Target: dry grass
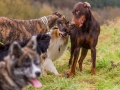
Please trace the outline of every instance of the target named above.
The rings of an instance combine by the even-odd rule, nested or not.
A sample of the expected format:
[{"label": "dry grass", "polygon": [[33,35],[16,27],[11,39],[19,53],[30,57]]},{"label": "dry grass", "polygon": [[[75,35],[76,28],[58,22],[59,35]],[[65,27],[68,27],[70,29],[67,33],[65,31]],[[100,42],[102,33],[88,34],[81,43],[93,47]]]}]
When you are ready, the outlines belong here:
[{"label": "dry grass", "polygon": [[[60,77],[53,75],[49,75],[45,77],[40,78],[41,82],[43,83],[43,87],[39,89],[35,89],[32,87],[29,88],[29,90],[119,90],[120,88],[120,51],[119,46],[120,48],[120,27],[119,29],[120,23],[120,19],[117,21],[116,19],[115,22],[109,22],[109,25],[107,26],[105,25],[101,26],[101,33],[99,39],[99,41],[97,47],[97,72],[96,76],[91,76],[91,61],[90,52],[89,50],[88,54],[83,63],[83,70],[84,71],[80,72],[79,71],[78,65],[76,68],[76,72],[75,76],[71,79],[66,78],[66,74],[64,77]],[[69,71],[68,68],[68,63],[69,57],[70,55],[68,49],[63,56],[62,58],[55,62],[55,64],[59,73],[65,74]],[[115,67],[112,66],[111,61],[113,61],[113,64],[117,66]],[[118,24],[118,28],[117,26]],[[70,46],[70,43],[69,44]]]}]

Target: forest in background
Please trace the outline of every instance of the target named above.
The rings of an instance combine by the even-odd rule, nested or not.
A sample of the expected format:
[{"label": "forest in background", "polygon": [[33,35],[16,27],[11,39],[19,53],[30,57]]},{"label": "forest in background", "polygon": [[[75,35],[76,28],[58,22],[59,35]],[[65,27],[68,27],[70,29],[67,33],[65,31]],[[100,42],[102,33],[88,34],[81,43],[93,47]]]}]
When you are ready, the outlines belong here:
[{"label": "forest in background", "polygon": [[91,4],[92,8],[91,7],[92,11],[92,12],[96,19],[98,19],[98,21],[102,24],[103,24],[108,20],[115,19],[113,18],[120,17],[120,0],[0,0],[0,16],[5,16],[10,18],[23,19],[28,19],[39,18],[43,16],[45,16],[51,14],[56,11],[61,12],[61,13],[66,15],[69,20],[71,20],[72,14],[71,12],[74,5],[76,3],[79,1],[87,1]]},{"label": "forest in background", "polygon": [[91,4],[93,8],[102,8],[110,6],[113,7],[120,7],[120,0],[31,0],[34,1],[39,1],[40,3],[44,3],[45,2],[49,3],[54,6],[57,7],[65,8],[66,7],[72,8],[75,3],[81,1],[82,2],[86,2],[86,1],[90,3]]}]

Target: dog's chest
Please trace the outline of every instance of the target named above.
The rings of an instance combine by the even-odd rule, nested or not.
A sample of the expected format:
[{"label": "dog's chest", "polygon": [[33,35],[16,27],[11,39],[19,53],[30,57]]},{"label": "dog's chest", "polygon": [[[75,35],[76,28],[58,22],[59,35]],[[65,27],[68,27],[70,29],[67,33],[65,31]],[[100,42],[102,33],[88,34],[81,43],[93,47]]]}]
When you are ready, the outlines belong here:
[{"label": "dog's chest", "polygon": [[2,83],[2,85],[0,85],[0,90],[14,90],[12,89],[16,90],[20,90],[20,87],[19,89],[15,83],[8,74],[7,70],[2,68],[0,68],[1,69],[0,74],[0,83]]},{"label": "dog's chest", "polygon": [[54,61],[61,57],[64,52],[65,51],[67,46],[68,40],[66,42],[63,40],[59,38],[60,39],[52,40],[50,41],[50,45],[48,49],[48,54],[49,58],[50,58]]},{"label": "dog's chest", "polygon": [[79,36],[79,40],[78,38],[79,42],[78,44],[83,47],[89,49],[91,47],[89,46],[93,44],[93,37],[87,34],[82,34],[84,35]]}]

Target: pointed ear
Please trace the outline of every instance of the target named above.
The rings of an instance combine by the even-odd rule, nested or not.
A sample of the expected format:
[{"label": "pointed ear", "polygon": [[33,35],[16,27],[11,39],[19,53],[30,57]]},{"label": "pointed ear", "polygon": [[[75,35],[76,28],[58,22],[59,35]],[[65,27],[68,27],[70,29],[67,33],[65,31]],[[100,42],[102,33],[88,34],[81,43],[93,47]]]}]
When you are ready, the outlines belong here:
[{"label": "pointed ear", "polygon": [[26,46],[27,47],[36,51],[37,49],[37,36],[32,36],[31,40],[30,40]]},{"label": "pointed ear", "polygon": [[9,54],[11,58],[19,58],[22,54],[21,46],[17,43],[19,42],[16,42],[16,41],[12,43],[9,49]]},{"label": "pointed ear", "polygon": [[58,12],[56,12],[52,13],[60,18],[62,15],[62,14]]}]

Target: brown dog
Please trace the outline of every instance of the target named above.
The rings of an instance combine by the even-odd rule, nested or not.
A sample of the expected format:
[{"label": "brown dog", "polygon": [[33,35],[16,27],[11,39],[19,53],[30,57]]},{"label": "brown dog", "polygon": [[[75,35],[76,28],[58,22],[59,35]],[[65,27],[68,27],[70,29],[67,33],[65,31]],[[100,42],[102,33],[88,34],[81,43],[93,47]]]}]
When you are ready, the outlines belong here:
[{"label": "brown dog", "polygon": [[[71,70],[71,71],[68,77],[70,78],[71,77],[74,75],[75,71],[76,64],[78,60],[80,49],[81,48],[82,48],[80,60],[79,58],[79,68],[81,72],[82,70],[82,65],[83,61],[87,54],[89,48],[90,49],[91,49],[92,66],[92,75],[95,75],[96,61],[96,46],[98,41],[98,37],[100,32],[100,26],[96,19],[93,16],[90,10],[90,4],[86,2],[82,3],[83,2],[79,2],[75,4],[73,8],[73,12],[72,10],[73,16],[72,23],[76,25],[76,26],[71,32],[71,37],[70,35],[71,41],[71,54],[69,62],[69,67],[72,64]],[[73,65],[72,62],[73,56],[74,56]]]},{"label": "brown dog", "polygon": [[64,28],[68,27],[66,25],[67,21],[68,22],[65,17],[65,16],[57,12],[56,12],[51,15],[46,16],[36,19],[26,20],[22,20],[12,19],[4,17],[0,17],[0,42],[4,43],[4,44],[13,42],[15,40],[23,40],[27,38],[30,38],[32,35],[41,33],[45,33],[54,26],[57,26],[59,29]]}]

